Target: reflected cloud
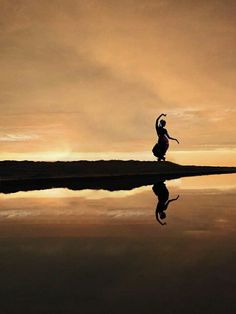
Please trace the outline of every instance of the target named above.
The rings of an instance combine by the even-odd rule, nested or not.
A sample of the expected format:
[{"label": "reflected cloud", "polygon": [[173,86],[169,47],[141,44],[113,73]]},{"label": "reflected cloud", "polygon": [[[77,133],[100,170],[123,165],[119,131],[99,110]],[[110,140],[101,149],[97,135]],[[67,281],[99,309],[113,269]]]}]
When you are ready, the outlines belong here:
[{"label": "reflected cloud", "polygon": [[[190,190],[170,184],[161,178],[153,178],[153,184],[136,188],[130,191],[111,191],[87,189],[74,191],[66,189],[55,189],[40,191],[19,192],[14,194],[0,195],[0,237],[15,231],[32,234],[37,225],[43,235],[46,232],[61,234],[73,232],[74,235],[85,234],[89,236],[94,233],[102,235],[122,236],[124,233],[130,236],[136,236],[135,228],[141,228],[145,234],[160,237],[164,228],[157,228],[156,219],[162,226],[167,221],[172,228],[168,228],[168,234],[175,236],[176,232],[193,237],[205,237],[209,231],[213,235],[226,235],[235,231],[234,221],[235,213],[234,209],[235,203],[235,193],[215,191],[214,195],[209,194],[209,189],[203,176],[202,181],[202,190]],[[182,195],[177,203],[178,195]],[[28,231],[23,230],[28,225]]]},{"label": "reflected cloud", "polygon": [[194,236],[198,238],[205,237],[212,235],[212,231],[210,230],[187,230],[186,229],[185,234],[192,236]]}]

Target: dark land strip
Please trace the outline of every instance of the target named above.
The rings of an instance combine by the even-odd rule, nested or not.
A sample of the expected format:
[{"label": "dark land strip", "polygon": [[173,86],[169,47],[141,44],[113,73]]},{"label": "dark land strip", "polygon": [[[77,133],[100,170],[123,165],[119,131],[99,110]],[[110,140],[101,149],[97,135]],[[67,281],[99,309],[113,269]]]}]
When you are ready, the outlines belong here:
[{"label": "dark land strip", "polygon": [[54,188],[67,188],[72,190],[93,189],[103,189],[111,191],[120,190],[130,190],[145,185],[151,185],[158,182],[167,180],[176,179],[182,177],[232,173],[236,173],[236,167],[200,166],[196,166],[192,165],[184,166],[169,162],[135,161],[132,160],[128,161],[110,160],[112,161],[85,161],[63,162],[43,162],[21,161],[4,161],[0,162],[0,193],[12,193],[20,191],[40,190]]}]

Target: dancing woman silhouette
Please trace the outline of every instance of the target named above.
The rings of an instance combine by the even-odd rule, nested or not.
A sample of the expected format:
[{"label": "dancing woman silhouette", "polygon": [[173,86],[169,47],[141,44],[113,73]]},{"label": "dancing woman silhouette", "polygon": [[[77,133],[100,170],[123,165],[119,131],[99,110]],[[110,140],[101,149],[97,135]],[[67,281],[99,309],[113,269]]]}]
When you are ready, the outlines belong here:
[{"label": "dancing woman silhouette", "polygon": [[158,161],[162,161],[161,160],[165,161],[165,155],[168,149],[169,145],[169,139],[172,140],[176,141],[179,145],[179,141],[175,138],[171,137],[168,133],[167,129],[165,128],[166,122],[166,121],[162,119],[160,120],[161,117],[167,115],[162,113],[156,120],[156,125],[155,123],[156,130],[158,137],[158,141],[155,145],[152,150],[153,154],[157,157]]}]

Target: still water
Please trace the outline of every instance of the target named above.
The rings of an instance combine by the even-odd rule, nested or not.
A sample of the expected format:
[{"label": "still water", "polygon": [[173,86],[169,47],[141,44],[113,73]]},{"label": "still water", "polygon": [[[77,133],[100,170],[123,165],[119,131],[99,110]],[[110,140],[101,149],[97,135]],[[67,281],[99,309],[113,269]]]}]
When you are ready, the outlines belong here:
[{"label": "still water", "polygon": [[186,178],[158,183],[153,186],[145,186],[129,191],[120,191],[110,192],[102,190],[96,191],[91,190],[73,191],[65,189],[54,189],[42,191],[21,192],[9,194],[0,194],[0,297],[1,313],[115,313],[236,313],[236,192],[236,175],[217,175],[201,177]]}]

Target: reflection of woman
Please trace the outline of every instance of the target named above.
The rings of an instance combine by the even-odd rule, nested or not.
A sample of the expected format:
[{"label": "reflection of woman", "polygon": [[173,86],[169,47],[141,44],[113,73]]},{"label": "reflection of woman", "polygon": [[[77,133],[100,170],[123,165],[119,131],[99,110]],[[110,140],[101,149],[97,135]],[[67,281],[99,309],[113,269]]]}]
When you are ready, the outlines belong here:
[{"label": "reflection of woman", "polygon": [[169,192],[164,182],[161,182],[154,184],[152,188],[153,190],[153,191],[158,198],[158,203],[156,209],[156,218],[158,222],[162,225],[164,225],[167,223],[163,223],[161,220],[165,219],[166,217],[165,209],[166,211],[168,207],[171,202],[176,200],[179,198],[179,194],[176,198],[169,200]]},{"label": "reflection of woman", "polygon": [[156,126],[156,131],[158,136],[158,140],[157,144],[153,147],[153,153],[158,159],[158,161],[165,160],[165,156],[167,149],[168,151],[169,143],[169,139],[174,140],[179,144],[179,142],[176,138],[172,138],[168,133],[167,129],[165,128],[166,122],[166,121],[162,119],[161,120],[159,119],[163,116],[166,116],[166,114],[162,114],[157,118],[155,128]]}]

